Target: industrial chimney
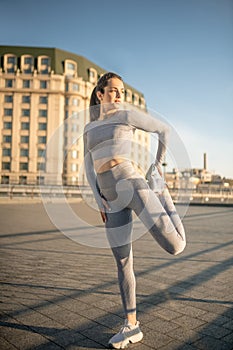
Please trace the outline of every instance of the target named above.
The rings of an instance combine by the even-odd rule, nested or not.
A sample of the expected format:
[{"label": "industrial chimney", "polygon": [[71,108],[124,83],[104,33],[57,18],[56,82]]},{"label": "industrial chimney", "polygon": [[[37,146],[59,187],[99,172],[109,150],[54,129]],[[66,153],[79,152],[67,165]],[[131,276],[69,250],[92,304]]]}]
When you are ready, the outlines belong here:
[{"label": "industrial chimney", "polygon": [[207,170],[207,156],[205,152],[204,155],[204,170]]}]

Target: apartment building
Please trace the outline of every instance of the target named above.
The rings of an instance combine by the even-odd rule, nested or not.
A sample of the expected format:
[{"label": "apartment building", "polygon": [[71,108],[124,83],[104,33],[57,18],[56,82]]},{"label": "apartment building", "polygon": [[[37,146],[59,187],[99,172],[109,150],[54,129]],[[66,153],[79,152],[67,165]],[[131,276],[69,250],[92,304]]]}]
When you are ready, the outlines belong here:
[{"label": "apartment building", "polygon": [[[1,146],[0,157],[0,168],[1,184],[26,184],[35,185],[41,183],[51,185],[85,185],[86,181],[83,166],[83,150],[82,133],[85,125],[89,120],[88,107],[92,90],[98,79],[106,71],[84,57],[60,49],[54,48],[11,46],[0,46],[0,142]],[[150,134],[138,131],[134,134],[135,140],[132,151],[132,159],[144,172],[150,164],[149,150],[150,146]],[[125,95],[125,100],[143,110],[147,110],[143,94],[132,87],[126,84]]]}]

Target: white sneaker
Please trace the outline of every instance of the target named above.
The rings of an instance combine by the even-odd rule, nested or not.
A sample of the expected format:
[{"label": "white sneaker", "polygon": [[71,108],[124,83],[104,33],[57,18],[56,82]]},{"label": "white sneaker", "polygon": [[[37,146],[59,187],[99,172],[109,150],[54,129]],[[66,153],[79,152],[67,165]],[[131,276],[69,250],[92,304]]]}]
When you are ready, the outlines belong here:
[{"label": "white sneaker", "polygon": [[124,349],[130,343],[135,343],[141,341],[143,337],[143,333],[141,331],[139,327],[139,322],[137,321],[136,325],[131,325],[126,319],[125,324],[121,329],[120,332],[115,335],[110,339],[108,344],[111,348],[120,349]]}]

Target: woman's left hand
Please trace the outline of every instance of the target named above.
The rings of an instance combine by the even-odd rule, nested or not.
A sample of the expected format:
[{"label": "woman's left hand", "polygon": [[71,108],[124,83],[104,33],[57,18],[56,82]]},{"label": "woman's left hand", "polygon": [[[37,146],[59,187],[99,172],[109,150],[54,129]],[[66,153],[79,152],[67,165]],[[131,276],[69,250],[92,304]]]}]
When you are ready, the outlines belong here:
[{"label": "woman's left hand", "polygon": [[163,173],[161,164],[156,164],[156,167],[160,176],[163,177]]},{"label": "woman's left hand", "polygon": [[103,208],[100,208],[100,212],[102,219],[104,223],[107,222],[106,208],[109,211],[111,211],[111,209],[107,201],[103,198],[102,197]]}]

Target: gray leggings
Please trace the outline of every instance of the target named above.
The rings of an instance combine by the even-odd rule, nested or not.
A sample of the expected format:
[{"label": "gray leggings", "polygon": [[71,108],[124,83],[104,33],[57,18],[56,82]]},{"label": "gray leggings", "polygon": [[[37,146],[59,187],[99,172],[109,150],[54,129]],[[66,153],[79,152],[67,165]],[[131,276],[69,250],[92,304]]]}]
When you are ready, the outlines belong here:
[{"label": "gray leggings", "polygon": [[126,161],[107,171],[97,175],[97,181],[103,196],[108,202],[112,210],[107,212],[107,221],[105,224],[108,240],[117,264],[119,285],[124,309],[126,314],[132,313],[136,312],[136,285],[133,267],[132,239],[132,212],[133,210],[161,247],[170,253],[175,255],[183,251],[186,244],[184,228],[167,189],[160,195],[155,194],[148,186],[147,182],[140,174],[136,172],[131,162]]}]

